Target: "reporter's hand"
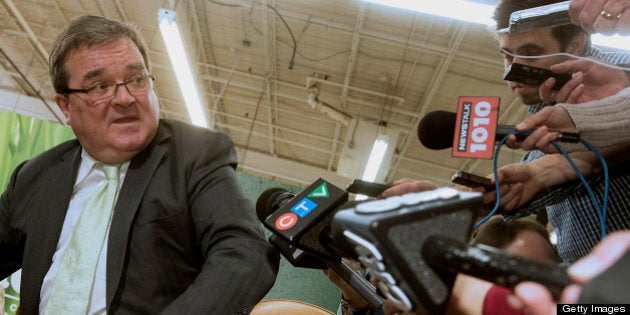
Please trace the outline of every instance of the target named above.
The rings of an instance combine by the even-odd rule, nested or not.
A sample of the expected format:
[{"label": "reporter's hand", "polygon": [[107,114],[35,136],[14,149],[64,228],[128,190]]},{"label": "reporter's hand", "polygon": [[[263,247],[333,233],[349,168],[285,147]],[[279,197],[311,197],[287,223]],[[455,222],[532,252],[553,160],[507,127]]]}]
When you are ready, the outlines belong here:
[{"label": "reporter's hand", "polygon": [[[624,71],[610,68],[601,64],[592,62],[592,61],[605,62],[590,56],[590,59],[570,60],[552,65],[550,69],[555,72],[560,73],[573,73],[573,77],[561,90],[549,91],[548,99],[553,100],[559,103],[577,104],[602,99],[617,93],[630,85],[630,80]],[[544,90],[542,86],[547,86],[547,82],[544,82],[540,89],[542,98],[543,89]]]},{"label": "reporter's hand", "polygon": [[569,60],[551,66],[550,70],[557,73],[573,73],[572,78],[560,90],[551,90],[555,83],[555,78],[549,78],[540,85],[539,90],[541,100],[546,101],[554,101],[558,103],[577,104],[602,99],[617,93],[630,85],[630,80],[624,71],[607,67],[594,61],[605,63],[605,61],[591,57],[587,59]]},{"label": "reporter's hand", "polygon": [[572,73],[572,78],[564,86],[558,90],[554,90],[553,87],[556,83],[556,79],[552,77],[544,81],[539,87],[539,91],[540,99],[544,102],[549,102],[554,101],[560,103],[576,103],[577,99],[581,98],[584,93],[585,87],[583,83],[584,81],[584,75],[580,72]]},{"label": "reporter's hand", "polygon": [[379,197],[384,198],[400,195],[413,192],[420,192],[424,191],[437,189],[438,187],[435,183],[425,180],[415,180],[408,178],[404,178],[394,182],[392,186],[383,192]]},{"label": "reporter's hand", "polygon": [[[569,275],[577,284],[566,287],[558,303],[567,304],[577,302],[581,291],[581,285],[587,282],[607,269],[611,266],[630,249],[630,231],[612,233],[598,244],[591,253],[578,261],[568,269]],[[512,303],[512,305],[526,310],[528,314],[539,315],[543,315],[556,314],[556,301],[554,301],[549,291],[542,285],[532,282],[525,282],[516,286],[515,293],[517,300]]]},{"label": "reporter's hand", "polygon": [[[535,164],[514,163],[516,164],[509,164],[498,169],[498,178],[500,185],[501,201],[500,205],[503,210],[508,211],[512,211],[525,204],[534,196],[543,189],[546,188],[538,174]],[[496,202],[496,191],[490,191],[483,194],[483,203],[488,204],[492,204]]]},{"label": "reporter's hand", "polygon": [[[612,34],[617,33],[622,35],[626,35],[630,34],[630,10],[627,9],[630,7],[630,1],[626,0],[611,0],[607,1],[595,0],[571,0],[569,8],[569,13],[572,23],[580,26],[589,33],[593,33]],[[602,15],[602,11],[610,13],[610,17]]]},{"label": "reporter's hand", "polygon": [[557,106],[549,106],[544,108],[537,113],[530,116],[522,122],[516,125],[515,129],[519,131],[530,130],[535,129],[533,133],[529,135],[524,141],[517,141],[515,136],[510,136],[505,143],[508,147],[515,149],[521,148],[528,150],[538,149],[546,153],[554,153],[559,152],[551,142],[557,140],[560,131],[567,132],[575,132],[576,127],[569,114],[563,107]]}]

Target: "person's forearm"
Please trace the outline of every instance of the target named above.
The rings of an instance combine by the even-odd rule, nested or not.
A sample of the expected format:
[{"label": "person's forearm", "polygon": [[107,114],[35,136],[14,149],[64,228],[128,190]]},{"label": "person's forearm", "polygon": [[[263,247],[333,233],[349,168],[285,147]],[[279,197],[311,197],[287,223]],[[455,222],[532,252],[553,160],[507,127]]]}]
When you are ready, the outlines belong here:
[{"label": "person's forearm", "polygon": [[[577,174],[563,154],[548,154],[541,158],[534,161],[530,164],[534,169],[537,177],[542,184],[547,188],[562,184],[579,178]],[[603,171],[603,167],[600,160],[594,152],[588,151],[578,151],[569,154],[577,168],[585,177]],[[608,147],[600,150],[600,153],[604,156],[608,166],[613,166],[622,162],[626,161],[630,153],[630,143]]]},{"label": "person's forearm", "polygon": [[627,131],[630,127],[630,88],[626,88],[615,95],[609,97],[601,100],[580,104],[559,104],[557,105],[566,109],[582,137],[597,147],[605,147],[630,141],[630,137]]},{"label": "person's forearm", "polygon": [[[546,189],[558,185],[563,184],[578,178],[566,159],[562,154],[548,154],[534,161],[529,164],[532,168],[534,174],[536,174],[536,180],[539,182],[543,189]],[[581,171],[589,167],[589,164],[579,159],[576,163]]]},{"label": "person's forearm", "polygon": [[[584,176],[591,175],[603,171],[603,166],[600,160],[594,152],[588,151],[582,151],[569,154]],[[621,144],[601,149],[599,151],[604,158],[608,166],[613,166],[618,164],[627,160],[630,153],[630,142]],[[576,174],[574,178],[578,178]]]}]

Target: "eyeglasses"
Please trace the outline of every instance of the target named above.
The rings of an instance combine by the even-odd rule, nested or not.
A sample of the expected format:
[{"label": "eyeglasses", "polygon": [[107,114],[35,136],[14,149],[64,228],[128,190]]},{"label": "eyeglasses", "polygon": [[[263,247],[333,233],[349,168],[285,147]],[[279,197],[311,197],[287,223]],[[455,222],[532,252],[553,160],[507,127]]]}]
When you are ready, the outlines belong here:
[{"label": "eyeglasses", "polygon": [[142,95],[151,89],[152,83],[155,79],[155,77],[149,74],[132,78],[121,83],[103,83],[95,84],[84,89],[63,89],[56,92],[59,93],[83,93],[97,101],[112,98],[117,92],[119,86],[123,85],[130,94],[135,95]]}]

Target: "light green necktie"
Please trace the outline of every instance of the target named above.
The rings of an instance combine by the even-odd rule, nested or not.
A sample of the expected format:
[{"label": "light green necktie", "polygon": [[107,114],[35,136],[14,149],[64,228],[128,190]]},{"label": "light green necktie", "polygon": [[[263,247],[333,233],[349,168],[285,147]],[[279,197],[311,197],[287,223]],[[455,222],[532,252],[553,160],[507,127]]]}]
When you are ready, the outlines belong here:
[{"label": "light green necktie", "polygon": [[79,217],[74,229],[69,245],[65,253],[59,270],[53,284],[45,310],[46,315],[67,314],[86,314],[90,298],[97,265],[115,203],[118,187],[120,165],[109,165],[101,163],[96,163],[102,167],[107,179],[97,189],[87,202]]}]

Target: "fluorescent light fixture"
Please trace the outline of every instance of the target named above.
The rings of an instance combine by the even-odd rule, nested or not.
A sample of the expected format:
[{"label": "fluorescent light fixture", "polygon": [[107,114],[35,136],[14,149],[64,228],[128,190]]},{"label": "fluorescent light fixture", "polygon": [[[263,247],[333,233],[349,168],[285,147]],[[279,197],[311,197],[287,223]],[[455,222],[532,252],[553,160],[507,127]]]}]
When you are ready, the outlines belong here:
[{"label": "fluorescent light fixture", "polygon": [[[410,10],[423,13],[475,23],[482,24],[493,28],[496,24],[492,18],[494,12],[495,6],[476,2],[461,0],[442,0],[438,1],[422,0],[362,0],[367,2],[372,3]],[[630,36],[623,36],[619,35],[611,36],[606,36],[599,34],[593,34],[591,37],[592,43],[599,46],[604,46],[626,50],[630,50]]]},{"label": "fluorescent light fixture", "polygon": [[444,17],[465,21],[487,25],[493,25],[492,13],[495,6],[473,2],[460,0],[441,0],[437,1],[425,0],[363,0],[372,3],[394,7]]},{"label": "fluorescent light fixture", "polygon": [[389,137],[383,134],[379,134],[375,140],[363,173],[362,178],[363,180],[373,182],[376,178],[379,171],[388,147],[389,143]]},{"label": "fluorescent light fixture", "polygon": [[179,87],[188,110],[189,116],[193,124],[200,126],[207,127],[208,123],[202,106],[197,88],[183,44],[181,36],[175,20],[175,12],[167,9],[160,9],[158,12],[158,18],[160,30],[173,68],[175,72]]}]

